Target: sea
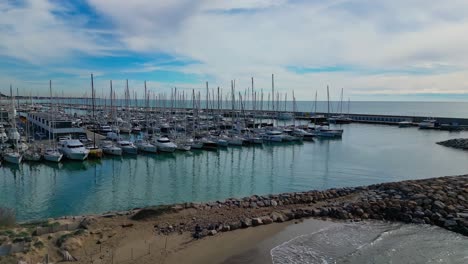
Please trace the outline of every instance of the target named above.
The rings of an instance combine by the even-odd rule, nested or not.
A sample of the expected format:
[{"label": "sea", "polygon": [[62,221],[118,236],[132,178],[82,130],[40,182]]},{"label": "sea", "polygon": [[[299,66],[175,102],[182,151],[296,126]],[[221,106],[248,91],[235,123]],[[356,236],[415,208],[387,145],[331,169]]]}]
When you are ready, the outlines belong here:
[{"label": "sea", "polygon": [[[260,102],[244,101],[246,102],[235,101],[234,108],[238,110],[242,109],[247,110],[253,109],[258,110],[292,111],[312,113],[317,112],[321,113],[342,114],[350,113],[355,114],[393,115],[404,116],[441,117],[454,118],[468,118],[468,102],[443,102],[401,101],[397,102],[391,101],[329,101],[295,101],[297,102],[288,101],[284,102],[276,101],[274,103],[267,101]],[[146,102],[140,99],[136,100],[125,101],[121,99],[113,100],[112,106],[117,107],[135,106],[140,107],[161,107],[169,109],[172,107],[185,108],[216,109],[232,109],[233,104],[230,100],[217,102],[208,101],[201,100],[194,103],[190,100],[181,100],[177,101],[163,100],[149,100]],[[91,99],[56,99],[51,102],[60,105],[68,104],[79,105],[92,105]],[[95,106],[105,106],[109,108],[111,104],[110,100],[102,99],[95,99]],[[33,101],[33,103],[50,102],[44,99]],[[20,101],[23,103],[31,103],[28,101]]]}]

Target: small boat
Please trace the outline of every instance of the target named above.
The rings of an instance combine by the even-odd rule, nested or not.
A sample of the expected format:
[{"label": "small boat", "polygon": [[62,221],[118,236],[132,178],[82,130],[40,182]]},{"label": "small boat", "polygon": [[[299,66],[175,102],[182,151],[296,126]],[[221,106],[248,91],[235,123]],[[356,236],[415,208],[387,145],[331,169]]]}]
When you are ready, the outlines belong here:
[{"label": "small boat", "polygon": [[229,136],[225,138],[227,141],[229,145],[238,146],[242,146],[244,143],[244,139],[242,137],[234,135],[235,136]]},{"label": "small boat", "polygon": [[9,149],[7,151],[3,153],[3,157],[4,161],[8,162],[9,163],[16,164],[20,164],[22,161],[22,156],[19,152]]},{"label": "small boat", "polygon": [[145,140],[141,139],[139,139],[135,141],[135,144],[138,150],[144,152],[153,153],[157,153],[157,147],[149,142]]},{"label": "small boat", "polygon": [[188,143],[191,145],[191,149],[202,149],[203,147],[203,141],[198,139],[190,139]]},{"label": "small boat", "polygon": [[413,125],[413,123],[409,121],[400,121],[402,122],[398,122],[398,126],[401,128],[414,126]]},{"label": "small boat", "polygon": [[101,143],[101,147],[104,153],[110,155],[121,156],[122,154],[122,150],[121,148],[114,145],[113,142],[109,141],[102,141]]},{"label": "small boat", "polygon": [[96,146],[90,146],[86,148],[89,150],[89,158],[102,158],[103,154],[103,150],[100,148]]},{"label": "small boat", "polygon": [[328,122],[334,124],[348,124],[352,122],[352,119],[343,115],[336,115],[338,116],[333,116],[329,118],[328,117]]},{"label": "small boat", "polygon": [[319,126],[310,132],[314,135],[319,137],[334,138],[341,138],[343,133],[343,130],[339,129],[331,129],[323,126]]},{"label": "small boat", "polygon": [[117,141],[117,146],[122,149],[122,152],[128,154],[136,155],[138,153],[138,149],[137,148],[132,142],[124,140],[121,140]]},{"label": "small boat", "polygon": [[248,134],[250,135],[246,136],[246,141],[250,144],[260,145],[263,144],[263,140],[262,138],[257,136],[254,134]]},{"label": "small boat", "polygon": [[85,148],[85,146],[78,140],[72,139],[69,139],[65,140],[59,141],[59,146],[58,148],[61,153],[68,159],[73,160],[80,160],[82,161],[88,158],[89,152],[89,150]]},{"label": "small boat", "polygon": [[177,146],[177,145],[170,141],[170,139],[166,137],[159,137],[154,143],[159,151],[166,152],[173,152],[176,150]]},{"label": "small boat", "polygon": [[23,156],[23,160],[28,161],[40,161],[42,158],[42,154],[37,151],[35,151],[31,149],[25,152],[24,152]]},{"label": "small boat", "polygon": [[218,150],[218,144],[215,142],[207,138],[202,138],[200,141],[202,142],[203,146],[202,148],[206,150]]},{"label": "small boat", "polygon": [[432,129],[436,127],[437,123],[438,122],[434,119],[430,118],[424,120],[420,123],[418,125],[420,129]]},{"label": "small boat", "polygon": [[301,138],[305,141],[314,141],[314,136],[313,134],[306,131],[302,129],[296,128],[295,128],[292,133],[295,136],[303,137]]},{"label": "small boat", "polygon": [[43,153],[44,160],[54,162],[60,162],[63,156],[64,155],[57,150],[58,149],[49,148]]}]

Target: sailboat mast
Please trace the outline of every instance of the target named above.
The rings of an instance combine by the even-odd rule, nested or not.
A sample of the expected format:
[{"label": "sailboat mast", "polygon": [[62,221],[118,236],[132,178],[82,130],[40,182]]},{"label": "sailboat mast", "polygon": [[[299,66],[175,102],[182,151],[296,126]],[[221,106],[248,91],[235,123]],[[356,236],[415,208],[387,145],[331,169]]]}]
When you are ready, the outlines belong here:
[{"label": "sailboat mast", "polygon": [[95,111],[95,94],[94,87],[93,74],[91,74],[91,84],[92,92],[91,90],[92,97],[92,101],[93,119],[93,129],[94,127],[93,136],[93,144],[95,148],[96,146],[96,128]]}]

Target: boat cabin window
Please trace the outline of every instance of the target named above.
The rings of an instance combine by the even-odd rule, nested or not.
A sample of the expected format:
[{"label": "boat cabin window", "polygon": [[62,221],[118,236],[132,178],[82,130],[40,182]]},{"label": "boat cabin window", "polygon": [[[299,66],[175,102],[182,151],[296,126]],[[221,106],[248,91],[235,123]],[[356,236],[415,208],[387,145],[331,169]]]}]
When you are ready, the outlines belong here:
[{"label": "boat cabin window", "polygon": [[168,139],[158,139],[158,142],[163,143],[168,143],[171,141]]},{"label": "boat cabin window", "polygon": [[84,146],[82,145],[68,145],[67,147],[71,149],[76,148],[80,148]]}]

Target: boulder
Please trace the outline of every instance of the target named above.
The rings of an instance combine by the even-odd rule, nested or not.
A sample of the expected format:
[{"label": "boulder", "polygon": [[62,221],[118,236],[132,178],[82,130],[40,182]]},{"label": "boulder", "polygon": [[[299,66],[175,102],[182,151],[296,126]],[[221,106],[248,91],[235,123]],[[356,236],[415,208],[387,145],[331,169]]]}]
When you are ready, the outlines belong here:
[{"label": "boulder", "polygon": [[269,216],[265,216],[261,218],[261,219],[263,223],[263,224],[267,225],[265,224],[269,224],[273,223],[273,221]]},{"label": "boulder", "polygon": [[278,212],[273,212],[271,215],[271,219],[275,222],[285,222],[286,220],[283,214],[282,214]]},{"label": "boulder", "polygon": [[241,227],[243,228],[247,228],[252,226],[252,219],[248,218],[244,218],[246,219],[241,220]]},{"label": "boulder", "polygon": [[252,225],[255,226],[262,225],[263,223],[262,219],[260,218],[253,218],[252,221]]}]

